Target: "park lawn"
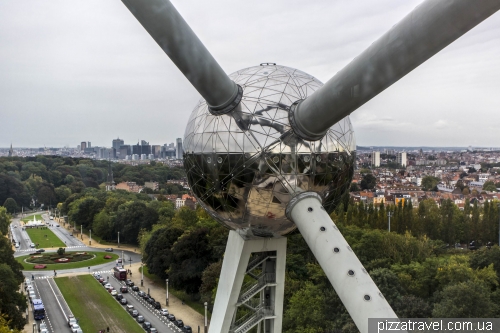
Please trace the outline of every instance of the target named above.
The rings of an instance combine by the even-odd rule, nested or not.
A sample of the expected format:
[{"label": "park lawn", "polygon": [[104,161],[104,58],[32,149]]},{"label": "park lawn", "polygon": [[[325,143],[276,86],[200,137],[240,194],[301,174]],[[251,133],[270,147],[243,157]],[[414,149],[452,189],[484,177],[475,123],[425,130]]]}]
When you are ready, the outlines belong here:
[{"label": "park lawn", "polygon": [[[96,257],[92,259],[78,262],[61,263],[53,264],[47,264],[45,269],[36,269],[38,271],[43,271],[71,269],[85,267],[94,266],[106,263],[112,262],[119,258],[119,255],[113,253],[101,252],[95,252],[85,251],[85,252],[96,255]],[[27,263],[23,260],[31,256],[32,255],[27,255],[25,256],[17,257],[16,260],[23,265],[23,270],[28,270],[30,271],[36,270],[32,267],[35,265],[32,263]],[[107,255],[113,257],[110,259],[103,259]],[[72,252],[67,252],[65,253],[69,254]]]},{"label": "park lawn", "polygon": [[[20,221],[27,222],[33,221],[33,215],[29,215],[31,216],[27,216]],[[42,214],[36,214],[34,215],[37,221],[43,221]]]},{"label": "park lawn", "polygon": [[64,277],[54,279],[72,312],[75,317],[79,319],[79,324],[84,332],[97,332],[108,327],[110,328],[110,332],[117,333],[121,332],[126,333],[144,333],[144,331],[134,319],[126,311],[97,281],[92,275],[81,275],[80,276]]},{"label": "park lawn", "polygon": [[30,238],[33,243],[38,244],[37,248],[55,248],[66,247],[66,244],[59,239],[49,228],[45,227],[40,227],[36,228],[26,228],[26,232],[27,232]]}]

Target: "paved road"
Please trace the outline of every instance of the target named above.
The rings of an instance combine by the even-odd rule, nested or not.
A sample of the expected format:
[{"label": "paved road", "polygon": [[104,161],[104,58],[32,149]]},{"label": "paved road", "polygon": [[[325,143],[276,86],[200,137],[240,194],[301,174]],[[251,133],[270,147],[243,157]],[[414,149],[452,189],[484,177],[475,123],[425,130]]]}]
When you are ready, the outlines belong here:
[{"label": "paved road", "polygon": [[[136,310],[138,310],[139,314],[144,316],[146,321],[150,322],[152,326],[157,328],[159,332],[177,333],[181,331],[165,317],[160,314],[158,310],[154,309],[151,305],[147,303],[141,298],[137,296],[137,293],[132,291],[131,288],[128,288],[129,292],[122,294],[127,300],[129,304],[133,305]],[[110,276],[109,282],[117,291],[120,287],[125,286],[124,281],[119,281],[111,274],[105,274],[104,277]],[[143,290],[146,292],[148,290]]]},{"label": "paved road", "polygon": [[41,298],[46,310],[46,317],[45,321],[50,331],[55,333],[62,332],[71,332],[67,324],[67,316],[71,314],[71,312],[55,283],[51,277],[47,279],[41,279],[35,280],[35,288],[38,294]]}]

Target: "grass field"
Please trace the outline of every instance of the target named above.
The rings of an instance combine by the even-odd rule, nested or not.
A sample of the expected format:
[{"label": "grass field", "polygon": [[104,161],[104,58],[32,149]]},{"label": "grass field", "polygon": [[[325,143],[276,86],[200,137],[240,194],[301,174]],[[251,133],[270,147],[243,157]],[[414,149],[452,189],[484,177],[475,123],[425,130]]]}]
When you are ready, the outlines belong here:
[{"label": "grass field", "polygon": [[79,276],[58,278],[54,279],[75,317],[79,319],[79,324],[84,332],[97,332],[108,327],[112,333],[144,333],[144,331],[139,325],[111,295],[90,275],[83,275]]},{"label": "grass field", "polygon": [[[60,270],[78,268],[98,265],[106,263],[112,262],[119,258],[119,255],[111,253],[99,252],[86,252],[96,255],[95,259],[91,259],[86,261],[65,263],[50,264],[49,263],[45,269],[36,269],[37,271],[41,271]],[[34,264],[25,262],[24,260],[31,255],[28,255],[14,258],[23,265],[23,270],[34,270]],[[109,255],[113,258],[109,259],[104,259],[105,255]],[[69,254],[70,252],[66,252]]]},{"label": "grass field", "polygon": [[50,229],[44,227],[43,230],[40,226],[39,228],[26,228],[26,232],[27,232],[30,238],[33,243],[38,244],[37,248],[54,248],[56,249],[62,247],[66,247],[66,244],[59,239]]},{"label": "grass field", "polygon": [[[33,215],[29,215],[31,216],[28,216],[22,219],[21,221],[26,222],[33,221]],[[34,215],[37,221],[39,221],[43,220],[42,215],[43,214],[36,214]]]}]

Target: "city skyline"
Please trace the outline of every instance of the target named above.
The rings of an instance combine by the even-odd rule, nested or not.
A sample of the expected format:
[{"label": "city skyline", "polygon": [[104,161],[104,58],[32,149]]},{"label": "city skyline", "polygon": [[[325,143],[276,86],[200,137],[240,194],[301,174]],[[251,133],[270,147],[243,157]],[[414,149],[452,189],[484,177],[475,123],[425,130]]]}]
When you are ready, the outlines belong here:
[{"label": "city skyline", "polygon": [[[133,133],[133,137],[148,137],[151,142],[165,142],[183,136],[189,115],[199,99],[199,95],[120,2],[77,1],[73,2],[55,1],[43,5],[33,1],[0,3],[0,72],[0,106],[3,128],[0,137],[0,147],[49,147],[76,146],[84,137],[98,146],[109,146],[108,138],[118,132]],[[291,4],[280,1],[258,4],[220,0],[213,3],[199,3],[190,0],[174,4],[228,74],[240,69],[270,61],[300,69],[325,82],[412,10],[420,1],[399,2],[395,0],[386,0],[377,4],[366,1],[354,3],[331,3],[324,1]],[[500,121],[500,114],[494,110],[500,101],[500,63],[497,59],[500,35],[500,16],[498,12],[351,115],[357,144],[361,146],[380,146],[397,142],[403,146],[494,146],[497,138],[495,124]],[[206,14],[219,13],[224,20],[208,19]],[[131,142],[137,140],[126,134],[124,141]]]}]

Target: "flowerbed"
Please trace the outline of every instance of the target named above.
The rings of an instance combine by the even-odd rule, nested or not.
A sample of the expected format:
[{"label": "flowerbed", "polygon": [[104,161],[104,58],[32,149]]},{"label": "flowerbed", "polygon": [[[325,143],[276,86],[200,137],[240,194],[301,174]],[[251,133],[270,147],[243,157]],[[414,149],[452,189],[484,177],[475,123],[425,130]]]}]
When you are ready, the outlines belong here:
[{"label": "flowerbed", "polygon": [[36,266],[35,264],[33,268],[36,269],[45,269],[46,267],[46,265],[42,264],[37,264]]},{"label": "flowerbed", "polygon": [[105,254],[104,259],[110,259],[113,258],[109,255],[106,255]]},{"label": "flowerbed", "polygon": [[72,262],[78,262],[88,260],[96,257],[94,254],[90,254],[86,252],[73,253],[69,252],[71,253],[66,253],[62,255],[54,254],[56,253],[43,254],[39,254],[31,256],[25,260],[25,262],[35,264],[60,264]]}]

